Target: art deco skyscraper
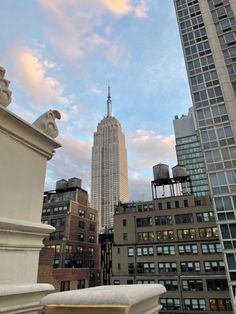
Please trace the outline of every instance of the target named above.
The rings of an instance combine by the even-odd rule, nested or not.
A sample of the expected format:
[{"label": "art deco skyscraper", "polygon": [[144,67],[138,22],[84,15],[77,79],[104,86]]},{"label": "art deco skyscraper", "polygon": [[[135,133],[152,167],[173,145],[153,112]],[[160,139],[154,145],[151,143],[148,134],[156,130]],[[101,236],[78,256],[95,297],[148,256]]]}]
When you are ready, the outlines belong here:
[{"label": "art deco skyscraper", "polygon": [[128,198],[128,180],[127,159],[127,155],[125,143],[125,137],[122,131],[120,123],[116,118],[112,116],[112,101],[110,93],[110,86],[108,86],[107,110],[107,114],[98,125],[97,130],[94,134],[94,138],[92,150],[92,160],[91,193],[91,207],[98,210],[100,230],[113,226],[114,205],[118,204],[119,201],[123,202],[127,202]]},{"label": "art deco skyscraper", "polygon": [[[236,173],[236,100],[235,96],[236,86],[236,0],[174,0],[187,70],[196,118],[208,176],[212,196],[222,244],[226,269],[232,300],[234,300],[236,285]],[[211,310],[219,310],[222,300],[212,298]],[[212,235],[208,234],[209,240]]]}]

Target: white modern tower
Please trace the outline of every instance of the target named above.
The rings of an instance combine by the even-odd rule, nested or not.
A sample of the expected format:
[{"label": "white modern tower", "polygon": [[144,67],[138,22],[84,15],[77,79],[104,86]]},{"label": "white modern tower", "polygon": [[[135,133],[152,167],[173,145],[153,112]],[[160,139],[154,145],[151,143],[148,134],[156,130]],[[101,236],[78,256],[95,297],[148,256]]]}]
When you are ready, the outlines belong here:
[{"label": "white modern tower", "polygon": [[[233,304],[236,290],[236,96],[236,0],[174,0],[186,65],[192,96],[194,109],[207,171],[209,183],[220,233],[229,285]],[[211,310],[218,309],[226,300],[214,299],[211,305]]]},{"label": "white modern tower", "polygon": [[128,180],[127,159],[127,155],[125,143],[125,137],[122,131],[120,123],[116,118],[112,116],[112,103],[110,91],[110,86],[108,86],[107,110],[107,114],[98,125],[97,130],[94,134],[94,140],[92,150],[92,160],[91,193],[91,207],[98,210],[99,218],[99,224],[100,230],[114,226],[113,225],[113,221],[114,207],[119,201],[124,202],[128,202]]}]

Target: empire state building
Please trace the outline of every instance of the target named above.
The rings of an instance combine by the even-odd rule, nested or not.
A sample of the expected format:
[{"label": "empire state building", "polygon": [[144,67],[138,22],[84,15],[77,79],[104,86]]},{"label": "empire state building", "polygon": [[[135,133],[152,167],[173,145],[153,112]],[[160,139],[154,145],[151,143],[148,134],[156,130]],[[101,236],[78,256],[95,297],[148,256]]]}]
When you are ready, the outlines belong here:
[{"label": "empire state building", "polygon": [[92,153],[91,198],[91,207],[98,210],[99,220],[99,229],[102,230],[105,228],[112,227],[113,223],[114,207],[119,201],[124,202],[128,202],[128,180],[127,159],[127,155],[125,143],[125,137],[122,131],[120,123],[112,114],[112,101],[110,91],[110,86],[108,86],[107,111],[106,115],[97,126],[97,130],[94,134]]}]

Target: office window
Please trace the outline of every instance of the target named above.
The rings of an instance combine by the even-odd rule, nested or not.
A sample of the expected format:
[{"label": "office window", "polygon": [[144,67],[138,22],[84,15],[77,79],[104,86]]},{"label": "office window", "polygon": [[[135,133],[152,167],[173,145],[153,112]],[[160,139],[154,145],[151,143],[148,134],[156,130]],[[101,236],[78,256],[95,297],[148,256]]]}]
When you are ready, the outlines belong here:
[{"label": "office window", "polygon": [[135,263],[128,263],[128,271],[130,274],[134,274],[135,269],[134,264]]},{"label": "office window", "polygon": [[184,254],[184,255],[187,254],[198,254],[198,248],[196,244],[187,244],[183,245],[178,245],[179,254],[181,255]]},{"label": "office window", "polygon": [[174,262],[166,262],[162,263],[158,263],[158,268],[160,273],[171,272],[177,272],[177,264]]},{"label": "office window", "polygon": [[175,255],[175,246],[173,245],[169,245],[165,246],[157,246],[157,255]]},{"label": "office window", "polygon": [[178,230],[177,231],[178,239],[192,239],[196,238],[196,233],[195,229],[180,229]]},{"label": "office window", "polygon": [[179,310],[181,309],[180,300],[181,299],[173,298],[160,298],[160,303],[162,306],[163,310]]},{"label": "office window", "polygon": [[154,284],[155,282],[155,280],[145,279],[143,280],[137,280],[137,284]]},{"label": "office window", "polygon": [[172,230],[165,230],[161,231],[157,231],[156,234],[158,240],[170,240],[174,239],[174,231]]},{"label": "office window", "polygon": [[219,299],[213,298],[209,300],[210,308],[211,311],[231,311],[232,309],[232,307],[230,299]]},{"label": "office window", "polygon": [[202,238],[206,238],[217,237],[219,236],[218,229],[217,227],[209,227],[207,228],[199,228],[199,237]]},{"label": "office window", "polygon": [[60,286],[60,291],[66,291],[70,290],[70,281],[61,281]]},{"label": "office window", "polygon": [[154,241],[154,233],[152,232],[138,232],[137,235],[137,239],[139,242],[144,241]]},{"label": "office window", "polygon": [[199,272],[200,270],[200,262],[182,262],[180,263],[181,271],[184,272]]},{"label": "office window", "polygon": [[154,255],[154,251],[152,246],[147,246],[149,247],[137,247],[137,256],[152,256]]},{"label": "office window", "polygon": [[42,216],[46,216],[50,215],[50,210],[51,212],[50,208],[43,208],[42,211]]},{"label": "office window", "polygon": [[128,257],[130,257],[134,256],[134,247],[128,247],[127,249],[128,253]]},{"label": "office window", "polygon": [[155,216],[155,225],[171,225],[172,223],[172,216],[170,215],[166,216]]},{"label": "office window", "polygon": [[184,306],[185,310],[191,311],[202,310],[200,311],[206,310],[206,306],[205,299],[184,299]]},{"label": "office window", "polygon": [[222,253],[222,247],[220,243],[208,243],[204,244],[201,244],[202,252],[204,254],[209,254]]},{"label": "office window", "polygon": [[207,286],[208,291],[224,291],[228,290],[228,286],[227,279],[208,279],[206,280]]},{"label": "office window", "polygon": [[204,267],[206,272],[217,272],[221,271],[221,272],[225,271],[225,265],[223,261],[205,261],[204,263]]},{"label": "office window", "polygon": [[65,223],[65,218],[60,218],[56,219],[52,219],[51,221],[51,225],[57,228],[63,227]]},{"label": "office window", "polygon": [[137,227],[141,227],[152,226],[153,222],[153,218],[151,217],[147,217],[143,218],[138,218],[136,219],[136,223]]},{"label": "office window", "polygon": [[175,215],[175,220],[176,224],[180,224],[193,223],[193,215],[189,213],[190,214],[185,214]]},{"label": "office window", "polygon": [[198,222],[204,222],[215,221],[215,219],[214,212],[212,211],[208,212],[206,212],[196,213],[197,221]]},{"label": "office window", "polygon": [[188,279],[190,280],[182,280],[182,287],[183,291],[203,291],[203,284],[202,280],[198,279],[200,280],[192,279]]},{"label": "office window", "polygon": [[151,262],[145,262],[143,263],[137,263],[137,273],[154,273],[155,271],[155,263]]},{"label": "office window", "polygon": [[164,285],[167,291],[178,291],[178,281],[176,280],[169,280],[165,279],[167,280],[158,280],[158,283]]}]

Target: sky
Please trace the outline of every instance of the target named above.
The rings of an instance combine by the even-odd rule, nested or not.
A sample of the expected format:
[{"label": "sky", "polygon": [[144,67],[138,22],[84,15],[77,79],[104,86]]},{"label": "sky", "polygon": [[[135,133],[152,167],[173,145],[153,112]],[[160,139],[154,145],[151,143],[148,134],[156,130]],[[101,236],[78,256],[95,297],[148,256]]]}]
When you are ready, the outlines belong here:
[{"label": "sky", "polygon": [[1,44],[0,63],[6,70],[6,78],[11,81],[12,101],[8,109],[32,124],[43,113],[50,109],[60,110],[62,118],[57,123],[60,133],[57,139],[62,146],[48,163],[45,184],[45,190],[55,189],[55,180],[77,177],[82,178],[82,187],[89,192],[91,171],[91,152],[93,136],[98,124],[106,113],[107,85],[110,80],[113,108],[113,115],[120,121],[126,140],[129,174],[129,200],[150,200],[151,196],[152,167],[158,163],[168,163],[171,167],[176,164],[175,141],[172,121],[175,115],[186,114],[191,104],[191,100],[174,8],[172,0],[19,0],[1,1],[0,19],[1,23],[0,40]]}]

